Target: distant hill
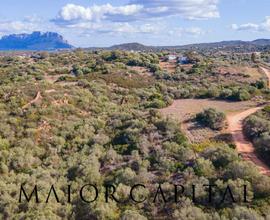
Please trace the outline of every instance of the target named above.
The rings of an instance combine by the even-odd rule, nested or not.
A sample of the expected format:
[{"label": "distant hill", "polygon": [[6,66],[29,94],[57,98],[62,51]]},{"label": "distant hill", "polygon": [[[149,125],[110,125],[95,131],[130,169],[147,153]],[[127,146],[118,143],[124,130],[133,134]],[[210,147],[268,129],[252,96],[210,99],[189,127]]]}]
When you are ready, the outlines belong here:
[{"label": "distant hill", "polygon": [[153,47],[142,45],[144,44],[136,43],[128,43],[124,44],[121,44],[112,46],[108,49],[113,50],[126,50],[130,51],[132,50],[137,51],[141,51],[152,50],[153,48]]},{"label": "distant hill", "polygon": [[112,46],[108,48],[104,48],[102,49],[116,50],[114,49],[121,50],[126,50],[131,51],[129,50],[140,51],[150,51],[171,50],[188,50],[192,49],[197,50],[227,50],[231,51],[248,52],[256,51],[269,50],[270,48],[270,39],[256,39],[258,40],[250,41],[243,41],[239,40],[233,41],[225,41],[209,43],[202,43],[185,45],[175,46],[146,46],[142,44],[136,43],[131,43],[116,45]]},{"label": "distant hill", "polygon": [[266,46],[270,45],[270,39],[258,39],[253,41],[252,42],[252,43],[257,45]]},{"label": "distant hill", "polygon": [[0,50],[47,50],[68,49],[73,48],[73,46],[63,39],[63,37],[57,33],[51,32],[41,33],[43,32],[34,32],[31,34],[15,34],[4,36],[0,39]]},{"label": "distant hill", "polygon": [[193,48],[204,49],[209,49],[220,48],[218,49],[227,48],[237,48],[254,49],[258,47],[259,46],[270,46],[270,40],[268,39],[256,39],[258,40],[250,41],[243,41],[239,40],[233,41],[225,41],[209,43],[189,44],[191,45],[176,46],[176,48],[187,49]]}]

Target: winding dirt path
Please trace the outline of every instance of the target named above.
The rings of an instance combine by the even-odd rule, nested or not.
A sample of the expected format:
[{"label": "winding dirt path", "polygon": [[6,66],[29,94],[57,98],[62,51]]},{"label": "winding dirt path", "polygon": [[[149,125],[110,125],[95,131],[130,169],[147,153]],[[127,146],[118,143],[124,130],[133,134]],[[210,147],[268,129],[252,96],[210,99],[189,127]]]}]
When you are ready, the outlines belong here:
[{"label": "winding dirt path", "polygon": [[[227,114],[228,128],[228,133],[231,133],[234,141],[236,145],[236,149],[243,158],[245,160],[253,162],[258,168],[261,174],[270,176],[270,168],[256,155],[254,146],[251,142],[247,140],[243,132],[243,120],[252,114],[263,108],[262,106],[260,107],[256,107],[250,108],[239,113],[231,113]],[[161,110],[161,113],[165,115],[172,115],[178,118],[183,118],[181,108],[183,111],[183,103],[180,107],[176,104],[180,101],[179,100],[175,100],[172,105],[166,108]],[[260,67],[265,73],[268,78],[269,82],[269,88],[270,86],[270,70],[264,67]],[[214,105],[210,101],[205,104],[209,107],[216,106],[220,105]],[[206,107],[205,105],[201,106],[197,103],[197,107]],[[184,105],[190,107],[190,102]],[[223,106],[223,110],[227,108],[225,104]],[[197,108],[193,107],[193,110]]]},{"label": "winding dirt path", "polygon": [[[52,83],[50,84],[56,83],[59,78],[59,77],[64,76],[68,76],[67,74],[63,74],[52,76],[50,76],[46,73],[45,72],[44,78],[47,82]],[[38,91],[34,99],[29,102],[23,106],[22,105],[22,109],[24,109],[28,108],[28,107],[42,99],[42,96],[40,91]],[[68,85],[76,85],[79,83],[75,82],[60,82],[59,84],[63,86]],[[45,93],[48,94],[55,92],[57,91],[55,89],[51,89],[49,90],[45,90]]]},{"label": "winding dirt path", "polygon": [[[57,83],[59,78],[62,77],[75,77],[72,75],[66,74],[52,75],[48,75],[48,73],[45,73],[44,78],[46,81],[52,84]],[[75,85],[78,83],[76,82],[59,82],[59,84],[64,85]]]},{"label": "winding dirt path", "polygon": [[253,162],[259,169],[261,174],[270,175],[270,170],[268,166],[262,161],[257,157],[253,144],[249,141],[246,138],[243,133],[243,120],[252,114],[263,108],[261,107],[257,107],[255,108],[249,109],[245,111],[235,115],[229,115],[227,116],[228,126],[228,130],[230,134],[231,132],[234,141],[236,145],[236,148],[238,152],[242,157],[245,160]]},{"label": "winding dirt path", "polygon": [[28,103],[22,107],[22,109],[26,109],[27,108],[33,104],[37,102],[42,98],[41,93],[42,92],[38,91],[36,97]]},{"label": "winding dirt path", "polygon": [[270,89],[270,70],[263,67],[260,67],[264,72],[268,78],[268,85]]},{"label": "winding dirt path", "polygon": [[[242,155],[243,159],[253,162],[259,169],[261,173],[270,176],[270,168],[261,160],[260,160],[255,152],[255,149],[252,143],[246,139],[244,134],[243,131],[243,120],[252,114],[253,114],[259,110],[260,110],[264,107],[255,107],[257,108],[252,108],[245,111],[237,114],[235,115],[229,115],[227,116],[228,126],[228,130],[232,135],[234,142],[235,142],[237,151]],[[270,72],[267,68],[262,67],[261,68],[265,73],[268,78],[269,84],[269,88],[270,86]]]}]

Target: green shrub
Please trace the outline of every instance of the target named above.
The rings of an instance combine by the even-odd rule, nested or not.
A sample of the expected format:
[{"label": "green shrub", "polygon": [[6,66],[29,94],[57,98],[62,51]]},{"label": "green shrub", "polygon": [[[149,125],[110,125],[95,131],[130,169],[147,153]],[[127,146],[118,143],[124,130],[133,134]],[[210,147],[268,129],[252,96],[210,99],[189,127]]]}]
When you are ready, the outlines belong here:
[{"label": "green shrub", "polygon": [[263,108],[263,111],[270,114],[270,105],[266,106]]},{"label": "green shrub", "polygon": [[153,100],[153,101],[149,103],[148,107],[151,108],[158,108],[158,109],[166,107],[166,103],[162,100],[157,99]]},{"label": "green shrub", "polygon": [[0,150],[8,150],[10,146],[9,141],[6,139],[4,139],[0,138]]},{"label": "green shrub", "polygon": [[202,112],[197,114],[196,117],[196,121],[201,124],[214,130],[220,130],[225,127],[225,120],[226,118],[224,113],[223,112],[219,112],[216,110],[212,108],[208,108],[210,109],[206,109]]},{"label": "green shrub", "polygon": [[224,99],[228,99],[233,95],[233,91],[230,89],[223,89],[220,94],[220,98]]},{"label": "green shrub", "polygon": [[231,98],[232,100],[237,101],[246,101],[250,99],[251,97],[250,93],[245,89],[237,89],[239,90],[234,90],[232,95]]}]

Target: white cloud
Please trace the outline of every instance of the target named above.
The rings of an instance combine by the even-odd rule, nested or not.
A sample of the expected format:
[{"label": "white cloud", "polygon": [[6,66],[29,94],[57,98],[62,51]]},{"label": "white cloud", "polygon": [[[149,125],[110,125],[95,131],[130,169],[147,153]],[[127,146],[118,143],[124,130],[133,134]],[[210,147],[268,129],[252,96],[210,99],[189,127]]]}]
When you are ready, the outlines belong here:
[{"label": "white cloud", "polygon": [[205,31],[200,28],[196,27],[190,27],[192,28],[188,28],[184,29],[184,33],[191,35],[196,35],[196,36],[205,34]]},{"label": "white cloud", "polygon": [[99,5],[95,5],[91,7],[85,7],[78,5],[70,4],[68,4],[62,8],[58,14],[57,18],[54,20],[57,22],[64,22],[85,21],[93,21],[104,20],[109,18],[113,19],[113,17],[121,16],[125,17],[130,16],[137,14],[142,10],[143,6],[141,5],[134,5],[134,4],[122,6],[115,7],[110,4]]},{"label": "white cloud", "polygon": [[160,17],[173,16],[180,16],[186,19],[204,19],[215,18],[219,17],[218,4],[219,0],[170,0],[166,1],[162,0],[131,0],[128,5],[116,6],[112,6],[111,4],[95,5],[88,7],[72,4],[68,4],[63,7],[59,12],[57,16],[53,21],[58,24],[64,25],[67,23],[72,23],[82,21],[96,21],[105,20],[113,22],[136,21],[144,19],[148,19]]},{"label": "white cloud", "polygon": [[0,22],[0,32],[4,33],[19,32],[27,32],[35,29],[35,25],[32,23],[20,21],[4,21]]},{"label": "white cloud", "polygon": [[189,19],[202,19],[215,18],[219,17],[218,4],[219,0],[170,0],[166,1],[162,0],[131,0],[132,5],[133,4],[139,4],[144,6],[146,14],[146,16],[152,16],[156,17],[163,16],[178,15],[184,18]]},{"label": "white cloud", "polygon": [[164,36],[162,37],[169,36],[179,37],[186,36],[199,36],[205,34],[206,32],[200,28],[196,27],[182,28],[174,28],[170,27],[164,22],[159,22],[161,21],[155,22],[152,21],[147,23],[135,22],[136,23],[122,22],[84,22],[69,24],[65,27],[72,29],[72,31],[76,31],[78,33],[82,36],[89,36],[94,33],[105,34],[121,35],[126,36],[132,36],[135,34],[149,34],[152,36]]},{"label": "white cloud", "polygon": [[186,19],[206,19],[219,17],[218,6],[219,0],[138,0],[130,0],[128,5],[113,6],[110,4],[96,5],[85,7],[80,5],[70,4],[65,5],[59,12],[55,19],[51,20],[58,26],[65,28],[75,28],[89,32],[114,33],[161,33],[164,35],[173,32],[179,35],[187,34],[188,35],[200,35],[204,32],[198,28],[190,28],[174,30],[173,31],[165,25],[160,26],[156,23],[163,20],[161,19],[170,16],[177,16]]},{"label": "white cloud", "polygon": [[128,33],[132,34],[139,33],[149,34],[160,33],[161,29],[161,28],[155,25],[151,24],[136,25],[132,25],[128,23],[115,23],[113,26],[109,25],[108,29],[107,27],[107,32],[118,33]]},{"label": "white cloud", "polygon": [[266,31],[270,31],[270,16],[267,16],[262,23],[257,23],[259,24],[253,23],[248,23],[239,25],[235,24],[232,24],[231,27],[233,30],[240,31],[261,31],[265,32]]},{"label": "white cloud", "polygon": [[240,25],[234,24],[231,25],[231,26],[233,30],[241,31],[248,30],[258,31],[260,27],[258,24],[251,23],[248,23]]},{"label": "white cloud", "polygon": [[23,20],[19,21],[12,21],[8,20],[0,21],[0,31],[1,35],[5,34],[16,33],[23,33],[21,32],[28,33],[38,30],[42,31],[42,25],[40,25],[44,22],[41,19],[36,16],[27,16],[29,17],[25,17]]},{"label": "white cloud", "polygon": [[181,36],[185,35],[194,36],[199,36],[205,34],[206,32],[200,28],[196,27],[192,27],[188,28],[175,28],[171,30],[169,30],[169,34],[171,35],[175,35],[180,37]]},{"label": "white cloud", "polygon": [[162,32],[162,31],[164,27],[163,25],[158,25],[150,23],[144,24],[135,24],[131,25],[130,23],[126,22],[117,22],[113,23],[105,22],[79,22],[81,23],[70,24],[66,26],[66,27],[78,30],[76,31],[81,31],[87,34],[90,32],[107,33],[114,33],[133,34],[137,33],[146,34],[150,34],[158,33]]}]

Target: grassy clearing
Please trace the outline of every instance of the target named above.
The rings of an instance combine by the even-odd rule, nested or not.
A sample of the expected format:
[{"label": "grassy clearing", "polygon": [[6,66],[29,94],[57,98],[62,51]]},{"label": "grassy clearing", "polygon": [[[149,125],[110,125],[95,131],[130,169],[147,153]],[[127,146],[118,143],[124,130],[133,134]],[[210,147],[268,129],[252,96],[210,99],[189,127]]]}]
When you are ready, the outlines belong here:
[{"label": "grassy clearing", "polygon": [[226,136],[226,130],[220,131],[214,131],[208,128],[199,125],[195,122],[191,120],[196,114],[202,111],[207,108],[211,107],[223,112],[227,114],[232,114],[243,111],[252,107],[256,106],[256,103],[251,101],[237,102],[232,102],[215,100],[207,99],[184,99],[180,100],[175,100],[172,105],[168,107],[161,110],[162,115],[171,117],[178,121],[181,125],[183,131],[184,131],[190,142],[194,143],[198,143],[203,142],[210,139],[215,139],[221,135]]},{"label": "grassy clearing", "polygon": [[253,79],[259,79],[263,77],[263,75],[259,68],[255,67],[248,66],[236,65],[227,65],[229,66],[224,65],[217,68],[217,72],[221,74],[225,74],[227,73],[235,75],[239,74],[243,74],[248,76],[252,78]]},{"label": "grassy clearing", "polygon": [[256,103],[251,101],[235,102],[223,101],[207,99],[183,99],[179,100],[175,100],[172,105],[168,107],[161,110],[161,113],[167,116],[170,115],[177,118],[182,119],[182,121],[186,120],[186,119],[190,118],[190,116],[195,114],[198,113],[206,108],[212,107],[217,109],[218,111],[222,111],[228,114],[228,113],[239,112],[246,109],[256,106]]}]

